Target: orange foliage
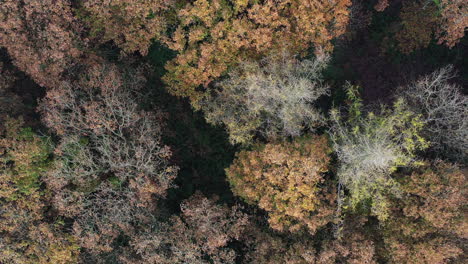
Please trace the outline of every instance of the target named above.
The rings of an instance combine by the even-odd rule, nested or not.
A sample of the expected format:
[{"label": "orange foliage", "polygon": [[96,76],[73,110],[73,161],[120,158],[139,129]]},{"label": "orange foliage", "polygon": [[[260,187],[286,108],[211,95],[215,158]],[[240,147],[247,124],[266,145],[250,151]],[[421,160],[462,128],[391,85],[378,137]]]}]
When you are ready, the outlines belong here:
[{"label": "orange foliage", "polygon": [[300,264],[315,264],[316,256],[316,251],[314,247],[314,240],[306,236],[302,236],[291,239],[276,235],[271,232],[262,230],[256,226],[251,226],[246,234],[246,237],[244,241],[247,245],[249,249],[245,257],[246,261],[243,263],[253,263],[264,264],[277,263]]},{"label": "orange foliage", "polygon": [[407,195],[401,199],[396,199],[394,205],[395,209],[386,226],[385,239],[386,246],[393,263],[445,263],[460,256],[463,252],[461,242],[468,237],[468,223],[466,218],[467,190],[466,179],[467,171],[460,169],[456,166],[441,162],[437,162],[433,167],[413,173],[410,177],[403,182],[402,187]]},{"label": "orange foliage", "polygon": [[50,87],[56,86],[59,82],[60,77],[64,70],[68,68],[82,53],[77,46],[77,40],[80,29],[73,16],[69,0],[5,0],[0,3],[0,45],[6,48],[14,63],[19,69],[30,75],[32,79],[41,86]]},{"label": "orange foliage", "polygon": [[234,193],[250,203],[256,204],[269,213],[269,222],[272,229],[281,230],[297,231],[305,226],[312,235],[319,228],[332,221],[335,209],[335,192],[333,187],[324,183],[323,173],[328,171],[330,159],[329,155],[331,151],[326,136],[309,138],[302,138],[290,143],[268,144],[261,148],[251,151],[242,151],[238,153],[237,158],[227,171],[227,176]]},{"label": "orange foliage", "polygon": [[101,43],[112,40],[118,46],[126,53],[131,53],[137,51],[146,56],[152,39],[162,39],[166,26],[164,14],[174,3],[170,0],[109,0],[105,1],[99,0],[88,0],[83,3],[83,11],[84,9],[83,19],[91,29],[90,37]]},{"label": "orange foliage", "polygon": [[312,42],[318,50],[331,50],[332,46],[330,40],[344,33],[348,20],[350,0],[337,0],[329,1],[311,0],[259,1],[237,0],[231,4],[222,0],[197,0],[193,4],[189,4],[178,12],[180,24],[167,44],[171,48],[180,54],[166,65],[168,72],[164,78],[169,87],[171,93],[178,96],[188,96],[195,107],[202,93],[196,89],[202,85],[206,88],[211,82],[225,73],[230,67],[251,56],[263,56],[273,50],[287,49],[296,52],[304,51]]},{"label": "orange foliage", "polygon": [[440,3],[442,19],[442,23],[440,23],[440,27],[438,28],[437,33],[439,37],[439,44],[445,43],[447,46],[452,47],[459,42],[460,39],[464,37],[465,31],[468,27],[468,2],[465,0],[441,0]]}]

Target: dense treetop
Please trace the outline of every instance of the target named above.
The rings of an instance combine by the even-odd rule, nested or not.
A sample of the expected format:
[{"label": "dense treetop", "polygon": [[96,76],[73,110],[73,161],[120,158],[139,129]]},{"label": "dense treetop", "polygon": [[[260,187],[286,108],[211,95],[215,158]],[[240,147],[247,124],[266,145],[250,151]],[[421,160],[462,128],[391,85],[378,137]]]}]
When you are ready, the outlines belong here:
[{"label": "dense treetop", "polygon": [[0,0],[0,264],[86,264],[183,263],[230,264],[245,263],[278,264],[391,263],[438,264],[467,263],[468,227],[467,215],[468,109],[468,72],[467,55],[468,1],[462,0],[49,0]]}]

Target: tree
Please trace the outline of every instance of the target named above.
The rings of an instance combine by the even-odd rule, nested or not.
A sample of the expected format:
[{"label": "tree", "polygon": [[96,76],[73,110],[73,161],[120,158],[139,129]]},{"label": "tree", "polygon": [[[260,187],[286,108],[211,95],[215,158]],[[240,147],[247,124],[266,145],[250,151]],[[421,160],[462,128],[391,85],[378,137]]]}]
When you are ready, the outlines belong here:
[{"label": "tree", "polygon": [[449,47],[453,47],[464,37],[465,31],[468,27],[468,18],[466,15],[468,12],[468,3],[463,0],[441,0],[439,1],[435,1],[438,5],[442,18],[442,22],[436,33],[438,36],[439,41],[437,42],[440,44],[445,43]]},{"label": "tree", "polygon": [[[463,0],[441,0],[425,1],[420,0],[416,1],[403,1],[403,7],[400,14],[401,22],[401,31],[397,32],[397,40],[399,40],[399,48],[405,53],[409,53],[420,48],[426,48],[433,36],[438,39],[438,44],[444,44],[450,48],[454,47],[464,36],[466,28],[468,28],[468,17],[465,15],[468,11],[468,4]],[[389,0],[379,0],[374,7],[376,11],[383,12],[389,5]]]},{"label": "tree", "polygon": [[338,40],[342,43],[339,45],[348,45],[359,36],[359,34],[368,28],[372,21],[373,12],[367,6],[367,1],[353,1],[352,5],[349,8],[349,19],[346,31]]},{"label": "tree", "polygon": [[343,263],[358,264],[365,263],[374,264],[378,263],[376,260],[376,249],[374,241],[369,236],[365,226],[367,219],[364,217],[357,215],[348,215],[346,218],[345,223],[338,237],[326,238],[322,241],[321,249],[317,252],[316,261],[317,264],[326,264]]},{"label": "tree", "polygon": [[81,56],[81,52],[78,46],[85,43],[79,40],[79,35],[81,28],[73,16],[70,0],[46,0],[42,1],[30,0],[5,0],[0,3],[0,46],[5,47],[13,60],[13,63],[21,70],[27,73],[38,84],[45,87],[54,87],[59,84],[60,78],[64,71],[70,67]]},{"label": "tree", "polygon": [[390,4],[389,5],[389,0],[378,0],[376,4],[374,5],[374,9],[379,12],[381,12],[385,10]]},{"label": "tree", "polygon": [[109,1],[89,0],[82,3],[82,7],[78,10],[81,18],[90,28],[89,34],[91,39],[99,43],[103,43],[111,40],[126,53],[131,53],[138,51],[143,55],[147,55],[152,39],[163,40],[166,27],[165,13],[167,13],[174,4],[175,1],[157,0],[113,0]]},{"label": "tree", "polygon": [[168,188],[172,187],[172,182],[177,173],[177,168],[168,164],[171,153],[168,147],[161,144],[160,120],[156,114],[140,110],[137,101],[137,95],[145,81],[140,72],[129,70],[125,73],[114,65],[93,65],[75,79],[62,83],[59,88],[49,90],[39,107],[45,124],[62,138],[56,150],[57,160],[45,179],[54,196],[54,206],[61,215],[77,219],[74,226],[75,234],[79,237],[80,245],[90,250],[92,254],[113,251],[113,242],[122,234],[130,235],[136,223],[148,221],[144,218],[153,211],[158,198],[165,197]]},{"label": "tree", "polygon": [[358,264],[365,263],[374,264],[378,263],[376,260],[374,244],[371,240],[365,238],[361,233],[349,231],[346,237],[338,240],[328,241],[327,243],[319,254],[317,254],[317,259],[315,263],[320,264],[348,263],[353,264]]},{"label": "tree", "polygon": [[422,77],[418,80],[401,88],[400,89],[401,96],[405,98],[411,110],[421,114],[426,125],[424,129],[433,149],[437,152],[442,153],[453,159],[464,160],[468,153],[468,97],[462,94],[460,86],[450,83],[449,80],[455,76],[453,66],[450,65],[439,69],[428,75]]},{"label": "tree", "polygon": [[365,218],[354,215],[347,218],[346,224],[340,237],[333,237],[329,231],[316,236],[311,236],[308,234],[291,234],[284,236],[263,228],[259,223],[250,225],[243,239],[247,247],[245,257],[242,263],[258,263],[262,264],[273,263],[316,264],[353,263],[353,264],[370,263],[376,263],[375,244],[369,237],[364,226],[366,222]]},{"label": "tree", "polygon": [[258,133],[266,138],[273,139],[283,136],[299,136],[305,128],[313,129],[313,127],[323,123],[324,118],[313,105],[318,98],[329,93],[329,87],[322,82],[321,72],[327,65],[328,57],[324,55],[314,60],[307,60],[299,61],[285,53],[274,56],[269,56],[260,62],[250,61],[242,63],[235,69],[229,72],[229,78],[217,84],[218,89],[215,94],[204,99],[200,104],[208,122],[215,124],[224,124],[229,132],[231,143],[250,144],[254,136]]},{"label": "tree", "polygon": [[397,100],[391,110],[382,106],[381,113],[377,115],[372,112],[365,113],[362,109],[362,104],[358,94],[358,87],[347,84],[348,99],[351,103],[348,110],[348,116],[346,120],[341,120],[339,111],[335,109],[331,111],[332,126],[330,132],[334,150],[340,163],[338,171],[339,183],[350,191],[348,202],[354,208],[365,204],[369,200],[372,213],[376,215],[382,220],[388,217],[388,204],[383,193],[389,192],[398,193],[398,185],[390,175],[399,167],[405,167],[417,165],[416,152],[427,148],[428,143],[422,136],[423,123],[420,116],[404,108],[403,100]]},{"label": "tree", "polygon": [[395,36],[398,43],[398,47],[401,52],[408,54],[416,50],[427,47],[433,38],[434,33],[437,27],[440,23],[440,19],[437,15],[438,10],[434,3],[428,3],[425,1],[404,1],[403,6],[400,13],[401,25],[400,24],[401,29],[397,31]]},{"label": "tree", "polygon": [[135,263],[143,260],[148,263],[235,263],[236,253],[232,248],[228,247],[229,242],[240,240],[249,223],[247,216],[240,212],[240,208],[236,206],[230,208],[224,205],[217,205],[215,199],[209,199],[198,193],[181,203],[181,215],[172,217],[169,223],[164,223],[154,224],[153,228],[131,238],[130,244],[133,248],[139,257],[138,260],[128,258],[124,258],[126,263]]},{"label": "tree", "polygon": [[98,256],[104,253],[113,254],[119,254],[118,248],[123,246],[118,241],[126,237],[134,235],[138,229],[150,223],[153,218],[151,208],[145,207],[138,203],[137,193],[129,187],[119,185],[114,181],[102,183],[93,190],[93,192],[83,196],[79,199],[81,210],[74,216],[75,220],[73,224],[73,233],[77,241],[86,253],[83,255],[91,255]]},{"label": "tree", "polygon": [[276,263],[307,264],[316,263],[316,250],[314,247],[314,240],[307,236],[281,236],[269,230],[265,230],[259,226],[251,225],[247,232],[243,241],[244,241],[247,247],[244,263],[257,263],[261,264]]},{"label": "tree", "polygon": [[[331,40],[344,33],[348,20],[348,8],[352,2],[348,0],[318,1],[314,0],[290,0],[278,2],[269,0],[263,1],[235,1],[231,3],[223,0],[197,0],[178,11],[178,17],[180,24],[167,43],[170,48],[178,52],[178,56],[166,64],[167,74],[163,77],[169,88],[169,92],[175,95],[189,97],[193,106],[198,108],[198,102],[202,96],[210,91],[209,85],[212,81],[226,73],[229,68],[249,58],[263,57],[273,50],[280,51],[286,48],[293,54],[304,51],[313,43],[318,51],[330,51],[332,47]],[[203,90],[197,89],[203,85]]]},{"label": "tree", "polygon": [[385,224],[384,241],[392,263],[450,263],[454,260],[463,258],[465,241],[467,236],[466,205],[467,200],[466,169],[461,169],[457,166],[440,161],[436,161],[433,165],[429,164],[416,170],[408,177],[402,177],[402,188],[404,195],[400,198],[393,198],[392,203],[392,212],[391,217]]},{"label": "tree", "polygon": [[47,212],[48,196],[42,185],[42,178],[50,166],[50,147],[46,138],[42,138],[37,135],[29,128],[24,128],[22,118],[18,119],[6,119],[0,133],[0,263],[70,263],[76,261],[79,249],[71,235],[63,232],[63,222],[47,218]]},{"label": "tree", "polygon": [[332,221],[335,211],[335,203],[336,193],[330,182],[326,183],[323,173],[327,172],[330,160],[329,155],[331,151],[326,136],[302,137],[290,143],[272,143],[262,146],[258,146],[251,151],[240,151],[233,163],[226,171],[228,180],[235,195],[242,197],[246,202],[257,205],[269,213],[269,225],[275,230],[297,232],[305,227],[312,235],[319,229]]},{"label": "tree", "polygon": [[[43,115],[44,122],[59,135],[66,137],[74,136],[78,140],[89,140],[89,144],[86,144],[92,152],[96,151],[100,155],[94,155],[95,162],[104,169],[101,173],[111,172],[123,182],[130,180],[129,184],[138,190],[139,197],[144,201],[151,192],[163,197],[175,176],[176,168],[167,165],[167,161],[170,156],[169,148],[159,143],[161,133],[157,115],[140,110],[136,101],[132,99],[144,83],[144,78],[137,72],[124,73],[114,66],[108,65],[96,65],[83,75],[75,82],[64,82],[59,89],[54,89],[48,92],[39,108]],[[90,162],[89,167],[94,163]]]}]

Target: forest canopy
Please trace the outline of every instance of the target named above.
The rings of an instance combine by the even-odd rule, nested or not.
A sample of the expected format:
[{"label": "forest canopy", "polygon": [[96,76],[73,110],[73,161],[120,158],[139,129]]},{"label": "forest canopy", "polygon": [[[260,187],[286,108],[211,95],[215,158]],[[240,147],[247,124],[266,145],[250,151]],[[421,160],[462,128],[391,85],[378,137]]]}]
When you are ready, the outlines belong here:
[{"label": "forest canopy", "polygon": [[468,263],[468,247],[468,95],[468,1],[462,0],[4,0],[0,0],[0,264],[167,264],[246,264],[339,264],[401,263],[444,264]]}]

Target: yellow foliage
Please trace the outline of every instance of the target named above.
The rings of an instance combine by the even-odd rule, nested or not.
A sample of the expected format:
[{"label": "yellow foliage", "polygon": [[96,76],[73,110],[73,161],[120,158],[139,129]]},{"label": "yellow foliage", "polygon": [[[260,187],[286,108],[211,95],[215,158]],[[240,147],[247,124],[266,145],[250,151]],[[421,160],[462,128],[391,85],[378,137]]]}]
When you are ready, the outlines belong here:
[{"label": "yellow foliage", "polygon": [[227,171],[227,176],[234,193],[243,198],[249,203],[256,204],[269,213],[269,222],[272,229],[281,230],[298,231],[303,228],[307,228],[310,233],[315,233],[317,229],[331,221],[335,210],[335,193],[334,188],[324,182],[323,173],[328,171],[331,149],[325,136],[310,137],[300,138],[291,143],[272,143],[251,151],[243,151],[237,154],[237,158]]}]

